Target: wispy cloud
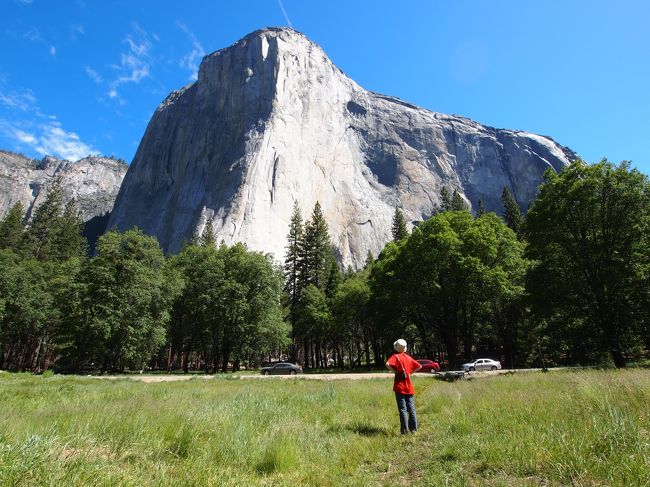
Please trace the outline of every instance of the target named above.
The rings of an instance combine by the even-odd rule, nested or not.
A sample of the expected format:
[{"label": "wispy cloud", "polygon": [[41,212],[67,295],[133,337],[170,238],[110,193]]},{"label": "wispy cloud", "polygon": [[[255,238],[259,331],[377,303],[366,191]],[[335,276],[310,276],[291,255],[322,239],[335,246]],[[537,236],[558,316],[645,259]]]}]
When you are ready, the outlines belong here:
[{"label": "wispy cloud", "polygon": [[23,38],[32,42],[41,42],[44,40],[43,39],[38,28],[34,27],[33,27],[28,30],[22,34]]},{"label": "wispy cloud", "polygon": [[282,0],[277,0],[278,4],[289,27],[293,28],[293,26],[291,21],[289,18],[282,2]]},{"label": "wispy cloud", "polygon": [[[52,42],[42,35],[40,31],[37,27],[31,27],[26,31],[22,33],[21,37],[26,40],[33,43],[42,45],[47,47],[48,51],[51,56],[55,57],[57,49],[52,43]],[[12,31],[8,30],[4,33],[15,39],[17,38],[17,34]]]},{"label": "wispy cloud", "polygon": [[119,95],[118,88],[122,85],[129,83],[138,83],[143,79],[150,76],[150,69],[152,62],[150,52],[152,48],[152,44],[149,34],[136,23],[133,23],[133,32],[128,35],[122,42],[128,46],[127,50],[120,54],[120,65],[113,65],[119,76],[109,83],[109,88],[107,93],[109,98],[123,101]]},{"label": "wispy cloud", "polygon": [[37,110],[36,102],[36,98],[31,90],[24,90],[20,92],[10,91],[12,90],[6,91],[0,91],[0,104],[10,109],[16,109],[22,111]]},{"label": "wispy cloud", "polygon": [[85,33],[85,29],[83,25],[78,24],[74,24],[69,27],[69,36],[72,41],[77,40],[79,36],[84,35]]},{"label": "wispy cloud", "polygon": [[85,66],[85,71],[86,73],[95,83],[100,84],[103,80],[102,76],[96,71],[90,67],[89,66]]},{"label": "wispy cloud", "polygon": [[182,22],[177,22],[178,27],[190,38],[193,48],[189,53],[182,57],[179,63],[180,67],[188,69],[191,71],[190,79],[194,81],[198,79],[198,71],[200,62],[205,55],[205,51],[202,45],[192,31]]}]

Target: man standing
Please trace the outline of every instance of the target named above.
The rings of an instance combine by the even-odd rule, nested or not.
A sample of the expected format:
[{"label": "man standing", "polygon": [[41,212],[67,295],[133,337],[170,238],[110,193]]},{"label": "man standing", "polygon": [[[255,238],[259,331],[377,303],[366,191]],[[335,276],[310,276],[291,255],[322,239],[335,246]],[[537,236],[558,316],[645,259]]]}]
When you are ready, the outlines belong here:
[{"label": "man standing", "polygon": [[414,400],[415,391],[411,379],[411,374],[421,370],[421,365],[406,353],[407,347],[406,341],[402,339],[398,339],[394,344],[394,349],[396,353],[391,356],[386,363],[386,367],[395,374],[393,389],[395,393],[397,405],[400,417],[401,433],[406,434],[407,432],[416,433],[418,425],[415,409]]}]

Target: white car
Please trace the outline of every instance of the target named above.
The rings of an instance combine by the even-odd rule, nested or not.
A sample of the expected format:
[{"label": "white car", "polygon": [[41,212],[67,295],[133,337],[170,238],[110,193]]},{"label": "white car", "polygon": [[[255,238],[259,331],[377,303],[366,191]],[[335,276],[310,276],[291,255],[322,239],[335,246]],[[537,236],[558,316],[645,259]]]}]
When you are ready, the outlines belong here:
[{"label": "white car", "polygon": [[485,359],[478,359],[473,362],[463,364],[462,367],[464,371],[471,371],[498,370],[502,369],[501,362],[492,360],[484,358]]}]

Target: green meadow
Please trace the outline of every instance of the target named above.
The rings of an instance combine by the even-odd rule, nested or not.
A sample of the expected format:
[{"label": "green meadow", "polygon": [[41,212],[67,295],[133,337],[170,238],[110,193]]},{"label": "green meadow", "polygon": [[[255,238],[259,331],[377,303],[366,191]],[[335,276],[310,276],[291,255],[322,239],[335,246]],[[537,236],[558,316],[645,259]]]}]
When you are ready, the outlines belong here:
[{"label": "green meadow", "polygon": [[0,373],[0,485],[5,486],[148,486],[263,486],[330,485],[517,486],[522,485],[631,486],[650,485],[650,370],[629,370],[521,373],[447,383],[425,376],[415,378],[420,429],[417,435],[401,436],[390,379],[319,381],[300,379],[242,379],[232,375],[213,379],[147,384],[124,379],[112,381],[83,377],[43,376]]}]

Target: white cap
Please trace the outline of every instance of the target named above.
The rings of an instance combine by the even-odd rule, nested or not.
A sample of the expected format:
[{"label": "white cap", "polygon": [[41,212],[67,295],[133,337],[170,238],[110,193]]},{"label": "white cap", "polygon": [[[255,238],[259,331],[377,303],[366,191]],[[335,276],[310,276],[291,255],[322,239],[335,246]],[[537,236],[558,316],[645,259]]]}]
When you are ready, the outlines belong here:
[{"label": "white cap", "polygon": [[398,353],[405,352],[407,349],[407,342],[403,339],[398,339],[393,344],[395,351],[400,352]]}]

